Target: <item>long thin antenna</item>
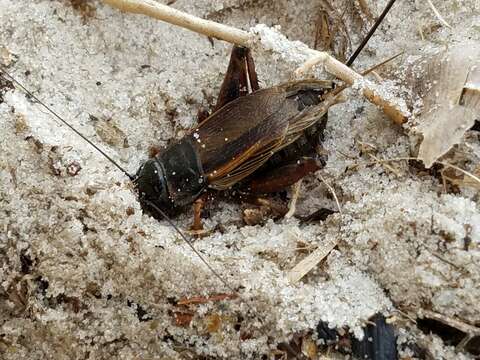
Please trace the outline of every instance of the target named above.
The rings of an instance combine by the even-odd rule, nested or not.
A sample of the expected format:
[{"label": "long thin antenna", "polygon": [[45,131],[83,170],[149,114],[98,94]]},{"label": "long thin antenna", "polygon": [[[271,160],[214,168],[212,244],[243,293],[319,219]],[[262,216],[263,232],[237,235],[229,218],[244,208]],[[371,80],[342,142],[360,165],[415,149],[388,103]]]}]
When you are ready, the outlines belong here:
[{"label": "long thin antenna", "polygon": [[393,5],[396,1],[397,0],[390,0],[386,7],[366,36],[356,50],[351,56],[346,63],[347,66],[351,66],[357,57],[363,49],[377,29],[380,24],[381,24]]},{"label": "long thin antenna", "polygon": [[43,107],[51,114],[59,120],[70,129],[89,144],[100,153],[107,159],[127,176],[131,181],[136,180],[134,176],[130,174],[124,169],[108,155],[90,140],[71,125],[30,91],[23,85],[13,77],[10,73],[6,71],[4,66],[0,64],[0,76],[5,77],[6,79],[11,81],[15,84],[25,93],[32,98]]},{"label": "long thin antenna", "polygon": [[[237,295],[253,313],[256,313],[255,309],[249,304],[248,300],[244,299],[219,273],[213,268],[203,256],[194,246],[192,241],[188,239],[185,235],[174,223],[167,214],[152,202],[146,199],[141,199],[145,204],[152,208],[160,215],[164,218],[175,231],[198,257],[215,277],[227,288],[233,293]],[[262,322],[260,318],[258,319]]]},{"label": "long thin antenna", "polygon": [[163,211],[151,201],[145,199],[141,199],[144,203],[151,207],[167,221],[174,229],[180,236],[184,241],[206,266],[228,289],[234,293],[237,291],[230,286],[226,281],[206,260],[201,254],[194,246],[191,240],[188,239],[184,234],[173,222],[164,211]]}]

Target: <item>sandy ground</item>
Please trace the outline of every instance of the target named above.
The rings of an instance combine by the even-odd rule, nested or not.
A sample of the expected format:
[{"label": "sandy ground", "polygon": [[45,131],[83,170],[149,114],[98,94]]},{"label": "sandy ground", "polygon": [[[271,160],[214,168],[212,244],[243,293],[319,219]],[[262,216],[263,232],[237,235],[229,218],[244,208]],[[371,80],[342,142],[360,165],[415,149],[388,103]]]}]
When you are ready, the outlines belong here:
[{"label": "sandy ground", "polygon": [[[468,351],[456,351],[451,341],[418,329],[414,321],[423,309],[472,325],[480,325],[480,248],[479,184],[450,181],[438,166],[429,172],[416,163],[401,161],[383,164],[375,160],[415,156],[419,138],[411,130],[418,120],[412,119],[403,127],[393,124],[383,113],[352,90],[346,102],[331,108],[324,146],[330,156],[326,167],[303,182],[297,212],[305,215],[323,207],[336,210],[335,201],[320,177],[334,187],[343,211],[308,225],[296,219],[268,221],[264,225],[243,226],[241,205],[224,200],[210,204],[206,228],[223,228],[194,244],[249,304],[230,298],[182,308],[174,304],[180,299],[228,293],[168,225],[143,214],[127,179],[107,161],[17,89],[0,82],[0,358],[5,359],[188,359],[195,358],[256,359],[274,356],[278,343],[300,337],[306,345],[318,340],[314,329],[321,319],[332,327],[347,327],[359,338],[364,324],[374,313],[383,312],[395,326],[402,359],[415,354],[406,344],[416,344],[436,359],[472,358]],[[133,173],[148,155],[148,148],[180,137],[194,125],[197,108],[213,103],[226,68],[230,45],[144,17],[123,14],[97,1],[87,2],[87,8],[80,1],[0,0],[0,62],[32,91]],[[261,23],[281,26],[281,33],[313,47],[322,9],[327,12],[334,43],[330,48],[341,60],[350,53],[387,1],[331,1],[332,9],[327,1],[177,0],[174,6],[189,13],[246,29]],[[421,102],[411,90],[404,68],[413,55],[455,44],[480,41],[480,6],[477,0],[433,1],[452,29],[443,26],[425,1],[400,1],[354,67],[361,70],[404,50],[405,54],[378,72],[400,87],[406,101],[421,109]],[[473,173],[480,163],[479,132],[469,131],[445,159]],[[290,79],[294,68],[279,57],[254,53],[262,87]],[[286,278],[289,270],[312,251],[331,241],[339,242],[337,248],[301,281],[291,285]],[[174,220],[184,230],[190,225],[190,210]],[[177,324],[181,318],[191,319],[187,327]],[[318,345],[319,354],[326,349]]]}]

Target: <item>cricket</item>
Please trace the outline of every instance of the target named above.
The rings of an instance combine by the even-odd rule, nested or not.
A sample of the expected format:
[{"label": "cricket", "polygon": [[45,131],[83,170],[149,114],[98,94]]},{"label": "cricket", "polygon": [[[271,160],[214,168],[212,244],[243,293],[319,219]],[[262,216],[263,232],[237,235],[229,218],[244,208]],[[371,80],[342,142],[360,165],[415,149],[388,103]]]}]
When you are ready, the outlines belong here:
[{"label": "cricket", "polygon": [[[197,32],[214,44],[220,40],[232,42],[229,62],[217,94],[207,107],[200,106],[191,127],[163,145],[152,144],[151,149],[137,149],[150,155],[135,169],[84,131],[80,130],[47,99],[28,82],[28,74],[22,80],[12,69],[5,49],[0,67],[0,105],[24,102],[58,124],[42,124],[55,138],[55,127],[62,128],[93,148],[92,155],[104,158],[127,179],[112,185],[116,192],[136,201],[125,207],[125,221],[147,222],[144,228],[137,225],[129,229],[121,219],[118,230],[103,221],[109,217],[89,205],[80,209],[79,215],[67,215],[66,221],[81,224],[82,230],[72,228],[59,238],[86,247],[85,256],[95,256],[109,267],[107,279],[112,276],[113,286],[92,279],[86,287],[68,290],[65,294],[52,295],[62,275],[40,270],[51,266],[51,260],[40,262],[42,251],[22,250],[18,259],[19,275],[11,275],[5,286],[5,297],[14,314],[27,314],[34,320],[52,311],[72,312],[82,318],[91,306],[113,306],[120,311],[127,309],[156,345],[146,352],[162,357],[185,359],[227,358],[314,359],[331,351],[367,359],[398,359],[403,350],[428,359],[429,347],[424,340],[400,346],[398,334],[414,316],[397,315],[377,284],[340,258],[345,246],[333,240],[334,232],[323,233],[329,240],[302,256],[274,255],[289,269],[285,277],[291,286],[310,284],[321,267],[330,265],[339,271],[337,276],[361,281],[378,302],[363,323],[348,322],[334,325],[316,312],[301,315],[307,317],[303,328],[285,336],[284,327],[289,328],[288,315],[268,314],[268,304],[274,299],[253,294],[245,282],[258,267],[258,263],[241,270],[243,280],[234,277],[235,263],[226,272],[222,268],[222,250],[214,242],[226,234],[224,226],[212,228],[208,208],[218,201],[243,207],[241,231],[259,230],[265,237],[291,243],[289,231],[319,237],[315,223],[339,222],[344,212],[335,189],[324,180],[327,198],[336,210],[320,207],[309,210],[306,215],[296,215],[301,188],[331,161],[325,143],[331,107],[351,101],[343,95],[353,85],[357,96],[371,103],[396,132],[408,122],[412,109],[383,92],[383,88],[367,79],[392,66],[402,54],[391,53],[360,71],[355,70],[356,61],[399,5],[393,0],[388,1],[376,17],[371,14],[365,1],[359,1],[358,8],[371,21],[343,64],[325,52],[304,47],[305,62],[292,73],[292,79],[267,87],[261,86],[262,73],[255,56],[262,33],[248,32],[197,17],[151,0],[105,0],[105,4],[124,11],[123,16],[142,14],[172,24]],[[462,88],[454,105],[461,108],[462,122],[446,141],[443,127],[432,123],[435,116],[424,110],[423,139],[417,158],[410,156],[388,161],[380,160],[375,145],[358,140],[360,152],[391,176],[401,177],[397,161],[404,161],[415,173],[423,171],[443,181],[445,191],[453,191],[448,186],[477,186],[477,173],[449,163],[448,155],[466,134],[475,133],[477,97],[476,51],[474,47],[459,66],[455,79]],[[480,331],[474,324],[425,309],[419,309],[416,334],[432,332],[443,338],[439,323],[463,333],[455,351],[473,354]],[[69,160],[64,171],[55,146],[48,149],[33,135],[23,137],[47,162],[54,176],[75,178],[88,171],[89,163]],[[327,1],[321,2],[314,44],[335,48],[327,29],[341,24]],[[122,336],[92,353],[97,358],[117,358],[141,353],[135,346],[121,347],[129,342],[128,337]],[[128,133],[121,139],[123,131],[90,114],[90,121],[103,125],[100,137],[128,147]],[[422,90],[427,78],[434,86],[444,78],[425,66],[423,86],[412,85],[412,89],[421,88],[425,106],[437,102],[442,93]],[[109,190],[90,184],[83,195],[66,195],[67,201],[78,201],[79,196],[110,202]],[[0,349],[16,360],[20,348],[29,349],[11,335],[0,337]],[[95,6],[88,1],[71,4],[87,19],[95,16]],[[21,111],[12,106],[17,134],[29,133]],[[105,226],[105,237],[119,245],[111,250],[96,239],[97,229],[95,218],[99,227]],[[437,67],[460,61],[453,50],[437,57]],[[124,266],[138,272],[131,281],[126,277],[115,278],[114,269]],[[465,237],[473,237],[464,248],[468,250],[476,240],[473,220],[466,220]],[[74,353],[69,344],[78,343],[72,338],[62,346],[61,356]],[[289,225],[293,216],[294,229],[274,235],[276,226]],[[170,235],[154,235],[159,223],[172,230]],[[82,267],[79,274],[96,279],[95,270]],[[170,283],[169,272],[179,273],[184,282]],[[325,78],[314,77],[316,67],[322,67],[329,76]],[[18,186],[17,171],[10,169],[11,182]],[[140,296],[137,290],[152,286],[151,294]],[[5,224],[5,240],[16,232]],[[177,239],[187,247],[177,254]],[[255,251],[261,256],[267,256],[272,249]],[[228,356],[220,344],[228,344],[231,352]],[[311,246],[296,239],[296,247]],[[99,250],[98,255],[91,255],[90,245]],[[226,248],[243,246],[226,241]],[[247,246],[261,249],[262,244],[254,242]],[[446,22],[433,6],[440,23]],[[330,304],[321,300],[317,310]],[[76,267],[72,257],[66,268]],[[127,250],[131,261],[120,254]],[[441,262],[445,258],[430,250]],[[207,280],[196,282],[196,275]],[[189,256],[197,258],[189,264]],[[253,346],[261,338],[261,346]],[[146,65],[141,71],[151,71]],[[363,339],[356,335],[363,331]]]}]

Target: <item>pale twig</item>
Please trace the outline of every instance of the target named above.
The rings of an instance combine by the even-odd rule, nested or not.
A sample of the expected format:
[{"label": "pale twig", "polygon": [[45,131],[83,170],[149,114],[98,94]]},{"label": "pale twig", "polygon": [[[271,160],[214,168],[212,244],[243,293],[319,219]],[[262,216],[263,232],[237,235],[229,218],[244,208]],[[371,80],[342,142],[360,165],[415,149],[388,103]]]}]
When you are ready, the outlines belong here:
[{"label": "pale twig", "polygon": [[[316,65],[317,65],[324,60],[321,56],[317,56],[311,58],[306,61],[293,72],[296,77],[301,77],[308,71]],[[368,75],[370,73],[376,70],[386,64],[394,60],[398,57],[404,54],[404,51],[403,51],[375,65],[361,73],[362,76]]]},{"label": "pale twig", "polygon": [[452,29],[452,26],[446,22],[446,21],[439,12],[431,1],[432,0],[427,0],[428,3],[434,13],[440,22],[445,26],[450,29]]},{"label": "pale twig", "polygon": [[152,0],[103,0],[104,2],[125,12],[145,15],[175,25],[188,29],[192,31],[240,45],[245,46],[253,39],[253,34],[239,29],[211,21],[202,19],[183,12],[166,5],[164,5]]},{"label": "pale twig", "polygon": [[324,57],[320,55],[318,55],[312,57],[306,61],[299,67],[294,71],[294,76],[298,78],[303,76],[307,72],[315,66],[324,61]]},{"label": "pale twig", "polygon": [[286,213],[284,217],[288,219],[289,218],[291,218],[294,214],[296,210],[296,205],[300,192],[301,185],[302,183],[302,179],[301,179],[295,183],[292,187],[292,197],[289,205],[289,209],[287,213]]},{"label": "pale twig", "polygon": [[320,179],[325,185],[328,189],[334,198],[338,209],[340,214],[341,215],[342,215],[342,211],[339,200],[333,187],[319,174],[320,175],[318,175]]},{"label": "pale twig", "polygon": [[[180,11],[152,0],[102,0],[106,3],[123,11],[133,13],[146,15],[196,32],[211,37],[223,40],[243,46],[250,47],[252,44],[260,42],[257,36],[252,32],[247,32],[233,27],[202,19]],[[325,52],[321,52],[313,49],[307,49],[309,58],[314,58],[315,62],[322,63],[326,71],[334,75],[349,85],[356,83],[361,84],[362,93],[371,102],[381,107],[387,116],[397,123],[402,124],[407,120],[408,116],[399,106],[390,100],[391,96],[385,96],[379,91],[375,85],[365,81],[363,77],[339,61],[335,59]],[[295,44],[284,37],[283,42],[286,42],[279,49],[291,47]]]},{"label": "pale twig", "polygon": [[[317,56],[311,58],[305,62],[293,72],[296,77],[300,77],[302,76],[312,68],[324,60],[321,56]],[[377,64],[361,73],[362,76],[364,76],[392,61],[398,57],[404,54],[404,51],[401,52]]]}]

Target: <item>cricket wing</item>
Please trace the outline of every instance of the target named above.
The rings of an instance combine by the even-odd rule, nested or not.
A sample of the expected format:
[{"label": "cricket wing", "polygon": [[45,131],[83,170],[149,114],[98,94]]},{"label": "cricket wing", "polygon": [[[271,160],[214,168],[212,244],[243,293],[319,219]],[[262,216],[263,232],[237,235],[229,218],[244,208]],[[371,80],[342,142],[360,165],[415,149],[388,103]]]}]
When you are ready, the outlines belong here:
[{"label": "cricket wing", "polygon": [[261,90],[247,96],[239,98],[222,108],[207,119],[191,134],[192,140],[196,145],[204,171],[207,176],[210,186],[217,189],[224,189],[230,187],[252,173],[267,161],[273,154],[296,140],[303,132],[307,128],[320,119],[324,112],[319,113],[315,109],[320,101],[318,91],[325,91],[324,85],[320,88],[319,82],[308,83],[296,82]]},{"label": "cricket wing", "polygon": [[247,160],[237,167],[228,172],[226,176],[214,180],[212,186],[217,189],[226,189],[250,175],[259,168],[276,152],[296,141],[302,134],[305,129],[311,126],[322,118],[326,111],[323,108],[316,111],[311,110],[302,112],[291,121],[292,126],[288,127],[286,132],[270,143],[260,147],[251,152],[253,154]]},{"label": "cricket wing", "polygon": [[231,171],[260,151],[264,147],[282,137],[288,126],[288,116],[283,114],[285,94],[281,89],[274,88],[260,90],[249,95],[238,98],[221,108],[204,121],[190,134],[191,140],[196,146],[204,172],[210,180],[225,176]]}]

